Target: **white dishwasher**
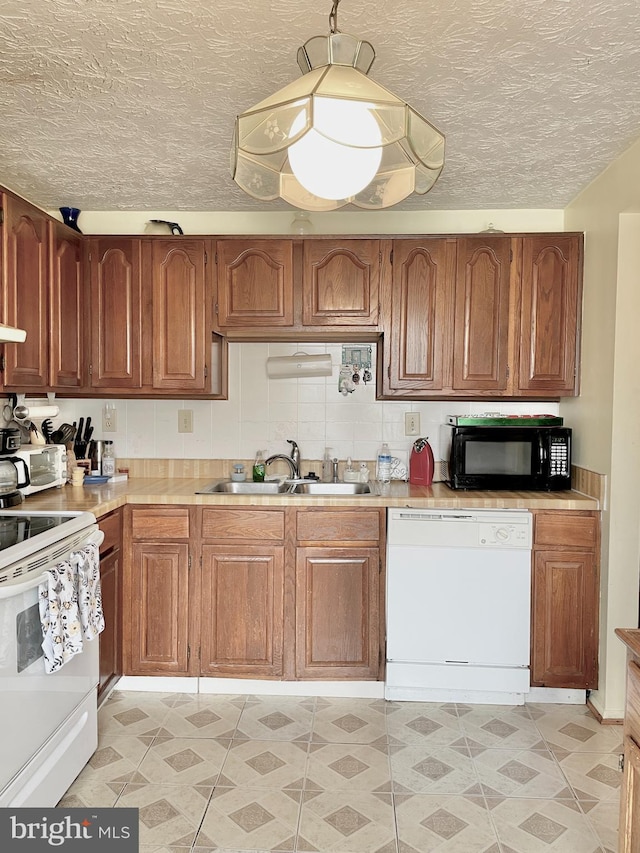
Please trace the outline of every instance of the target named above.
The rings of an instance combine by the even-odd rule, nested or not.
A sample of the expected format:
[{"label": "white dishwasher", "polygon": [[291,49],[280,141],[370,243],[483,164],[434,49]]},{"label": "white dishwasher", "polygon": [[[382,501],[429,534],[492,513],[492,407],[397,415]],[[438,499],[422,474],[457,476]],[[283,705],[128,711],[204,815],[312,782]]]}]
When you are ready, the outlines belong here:
[{"label": "white dishwasher", "polygon": [[530,512],[519,510],[426,510],[421,509],[388,509],[387,562],[387,656],[385,694],[386,699],[447,702],[522,704],[529,687],[532,523]]}]

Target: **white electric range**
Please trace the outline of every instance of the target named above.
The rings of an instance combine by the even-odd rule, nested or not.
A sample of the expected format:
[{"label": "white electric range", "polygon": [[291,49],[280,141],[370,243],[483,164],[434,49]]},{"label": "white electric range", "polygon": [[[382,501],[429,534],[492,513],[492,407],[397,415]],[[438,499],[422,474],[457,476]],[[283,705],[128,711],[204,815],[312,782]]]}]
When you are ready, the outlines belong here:
[{"label": "white electric range", "polygon": [[0,511],[0,755],[0,807],[47,807],[56,805],[97,747],[97,685],[99,676],[98,639],[83,643],[83,650],[52,674],[45,673],[39,605],[39,587],[45,572],[91,542],[100,543],[103,536],[93,515],[87,512],[50,512],[13,509]]}]

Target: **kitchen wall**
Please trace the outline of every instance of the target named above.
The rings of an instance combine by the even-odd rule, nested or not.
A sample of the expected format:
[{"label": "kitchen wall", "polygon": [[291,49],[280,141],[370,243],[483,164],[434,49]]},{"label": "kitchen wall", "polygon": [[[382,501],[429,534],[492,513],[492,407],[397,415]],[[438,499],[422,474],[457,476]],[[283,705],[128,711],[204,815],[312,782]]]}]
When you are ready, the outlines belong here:
[{"label": "kitchen wall", "polygon": [[[90,415],[96,426],[95,437],[113,438],[117,455],[130,458],[196,458],[251,459],[259,448],[267,453],[288,452],[287,437],[300,443],[303,460],[321,460],[326,446],[332,447],[332,454],[343,460],[350,456],[355,460],[374,460],[382,442],[387,440],[394,455],[406,462],[413,439],[404,435],[404,414],[409,411],[420,413],[422,436],[428,436],[437,459],[439,448],[439,427],[447,415],[467,412],[496,411],[511,413],[558,412],[558,403],[506,403],[498,400],[475,403],[442,401],[427,402],[375,401],[375,374],[376,344],[371,344],[373,381],[365,385],[361,382],[354,392],[345,397],[339,391],[339,370],[342,360],[342,344],[274,343],[231,343],[229,349],[229,400],[222,401],[115,400],[117,432],[108,434],[101,433],[103,400],[58,400],[60,419],[71,421]],[[269,379],[266,375],[267,356],[290,355],[298,351],[331,354],[332,376],[294,379]],[[193,410],[193,433],[178,434],[178,411],[183,408]]]},{"label": "kitchen wall", "polygon": [[586,231],[585,248],[581,388],[581,397],[562,401],[560,411],[576,428],[575,461],[580,465],[608,476],[609,498],[603,514],[601,627],[600,636],[600,685],[591,698],[604,717],[622,717],[625,691],[625,650],[614,634],[614,628],[638,626],[638,596],[640,568],[640,491],[637,486],[640,469],[640,381],[639,377],[640,345],[637,319],[640,315],[640,288],[637,281],[640,257],[640,142],[634,143],[565,209],[566,229]]}]

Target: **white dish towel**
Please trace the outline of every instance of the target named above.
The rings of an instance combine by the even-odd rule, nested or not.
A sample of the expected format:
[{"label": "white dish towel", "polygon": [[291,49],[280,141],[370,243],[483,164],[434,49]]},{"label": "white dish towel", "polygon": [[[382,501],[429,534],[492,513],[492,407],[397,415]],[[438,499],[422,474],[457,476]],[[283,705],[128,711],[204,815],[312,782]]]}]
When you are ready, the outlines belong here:
[{"label": "white dish towel", "polygon": [[81,550],[73,553],[68,561],[63,561],[45,573],[46,578],[39,586],[39,606],[43,637],[42,646],[46,673],[52,673],[59,669],[76,654],[83,651],[83,639],[90,640],[97,636],[104,628],[104,619],[101,600],[98,545],[90,544]]}]

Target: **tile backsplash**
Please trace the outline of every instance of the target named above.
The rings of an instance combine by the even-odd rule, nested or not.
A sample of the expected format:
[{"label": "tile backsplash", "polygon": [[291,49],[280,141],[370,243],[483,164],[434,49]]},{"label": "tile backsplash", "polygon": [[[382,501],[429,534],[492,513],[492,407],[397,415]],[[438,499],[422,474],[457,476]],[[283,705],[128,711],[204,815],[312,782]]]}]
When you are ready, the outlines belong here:
[{"label": "tile backsplash", "polygon": [[[376,345],[372,344],[373,380],[365,386],[362,382],[346,397],[339,393],[339,373],[342,357],[342,344],[276,343],[232,343],[229,347],[229,399],[225,401],[191,400],[129,400],[115,398],[117,432],[102,432],[103,399],[55,399],[61,410],[54,424],[90,416],[95,426],[94,438],[113,438],[116,457],[171,459],[252,459],[259,448],[266,454],[289,453],[288,438],[296,440],[301,448],[302,459],[321,459],[327,446],[338,459],[374,460],[382,442],[387,441],[393,454],[406,462],[414,438],[405,436],[405,412],[417,412],[420,416],[420,435],[429,438],[435,457],[439,458],[439,428],[447,415],[468,412],[497,411],[508,413],[558,412],[558,402],[505,402],[498,399],[475,402],[453,401],[375,401],[375,369]],[[294,379],[269,379],[266,374],[266,361],[269,356],[291,355],[296,352],[331,354],[332,376]],[[193,433],[178,433],[178,413],[181,408],[193,411]]]}]

